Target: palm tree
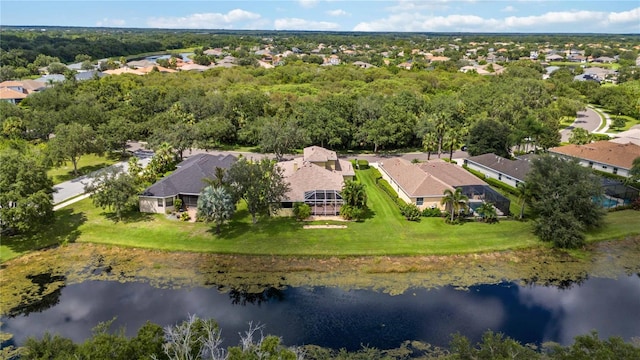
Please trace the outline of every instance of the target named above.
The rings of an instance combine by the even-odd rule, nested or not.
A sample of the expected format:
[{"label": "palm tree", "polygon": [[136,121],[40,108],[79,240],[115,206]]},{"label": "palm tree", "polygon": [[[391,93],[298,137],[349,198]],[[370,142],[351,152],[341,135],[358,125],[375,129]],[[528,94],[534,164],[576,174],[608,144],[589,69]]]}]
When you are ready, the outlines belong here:
[{"label": "palm tree", "polygon": [[345,205],[346,205],[362,209],[366,207],[367,200],[367,196],[364,184],[358,182],[352,181],[347,181],[344,185],[341,192],[342,197]]},{"label": "palm tree", "polygon": [[218,187],[208,186],[203,189],[198,199],[197,206],[197,216],[208,222],[212,221],[216,223],[216,233],[219,234],[221,225],[235,213],[235,205],[231,195],[224,187],[220,186]]},{"label": "palm tree", "polygon": [[441,201],[441,205],[445,204],[450,208],[451,214],[451,222],[453,222],[455,213],[462,209],[466,209],[468,200],[467,196],[463,194],[461,188],[456,188],[455,191],[449,190],[451,189],[446,189],[443,194],[443,197]]},{"label": "palm tree", "polygon": [[626,181],[628,183],[639,182],[640,180],[640,157],[636,157],[633,161],[632,166],[629,172],[629,176]]},{"label": "palm tree", "polygon": [[518,198],[521,203],[521,208],[520,212],[519,219],[523,219],[526,203],[531,199],[532,195],[532,187],[526,182],[519,182],[516,187],[518,191]]},{"label": "palm tree", "polygon": [[495,208],[492,204],[487,202],[483,202],[476,210],[476,212],[480,215],[483,220],[484,221],[488,223],[494,222],[497,218],[497,212]]}]

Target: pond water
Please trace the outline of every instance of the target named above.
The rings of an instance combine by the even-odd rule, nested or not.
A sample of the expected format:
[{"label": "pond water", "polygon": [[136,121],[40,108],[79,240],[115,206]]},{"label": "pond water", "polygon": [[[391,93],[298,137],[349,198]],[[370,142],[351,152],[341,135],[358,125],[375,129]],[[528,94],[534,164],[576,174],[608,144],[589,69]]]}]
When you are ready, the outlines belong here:
[{"label": "pond water", "polygon": [[314,344],[327,347],[357,350],[362,344],[384,349],[398,347],[404,340],[419,340],[446,347],[452,333],[459,332],[476,342],[486,329],[499,331],[524,343],[539,343],[550,340],[569,345],[575,336],[596,329],[601,337],[620,336],[627,340],[640,334],[640,275],[624,276],[617,279],[592,278],[560,288],[509,283],[473,286],[465,290],[448,287],[433,289],[412,289],[400,295],[393,295],[367,290],[346,290],[328,287],[270,289],[258,294],[251,294],[234,291],[222,293],[215,288],[158,289],[145,283],[124,283],[105,281],[88,281],[64,287],[42,306],[35,306],[2,318],[3,331],[14,334],[13,344],[21,345],[28,336],[41,336],[47,330],[80,342],[90,335],[90,329],[100,322],[117,317],[113,327],[126,326],[127,334],[132,336],[147,319],[164,326],[182,321],[191,313],[203,318],[213,318],[220,324],[227,345],[237,345],[239,332],[246,330],[249,322],[265,324],[265,333],[281,336],[287,345]]}]

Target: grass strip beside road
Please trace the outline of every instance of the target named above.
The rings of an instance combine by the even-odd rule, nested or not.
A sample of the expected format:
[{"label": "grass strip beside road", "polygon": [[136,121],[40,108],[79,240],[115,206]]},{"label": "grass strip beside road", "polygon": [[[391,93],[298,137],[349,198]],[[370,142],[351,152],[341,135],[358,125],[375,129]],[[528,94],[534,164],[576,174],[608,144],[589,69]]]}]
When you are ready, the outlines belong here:
[{"label": "grass strip beside road", "polygon": [[[56,212],[56,223],[36,235],[3,239],[0,249],[0,260],[5,261],[24,254],[31,250],[67,242],[83,242],[173,251],[205,252],[224,254],[289,256],[384,256],[445,255],[487,252],[543,246],[531,232],[531,223],[508,220],[504,220],[497,224],[470,222],[460,225],[448,225],[440,218],[422,218],[420,222],[411,222],[404,220],[393,202],[376,187],[370,171],[357,171],[358,178],[366,185],[371,211],[367,220],[357,223],[349,222],[346,229],[303,229],[302,223],[290,218],[281,217],[260,219],[257,225],[253,225],[245,206],[241,204],[231,222],[223,226],[221,235],[216,235],[212,224],[181,222],[161,214],[132,213],[123,221],[115,222],[111,214],[93,206],[90,199],[84,199]],[[638,212],[628,210],[608,214],[604,228],[587,236],[589,241],[611,239],[640,234],[637,224]],[[321,221],[315,224],[325,224]]]},{"label": "grass strip beside road", "polygon": [[115,153],[113,154],[103,155],[89,154],[83,155],[78,162],[78,175],[74,174],[73,169],[73,165],[71,162],[67,162],[58,167],[53,168],[47,171],[47,175],[52,178],[55,185],[68,181],[114,164],[120,161],[122,161],[120,157],[120,153]]}]

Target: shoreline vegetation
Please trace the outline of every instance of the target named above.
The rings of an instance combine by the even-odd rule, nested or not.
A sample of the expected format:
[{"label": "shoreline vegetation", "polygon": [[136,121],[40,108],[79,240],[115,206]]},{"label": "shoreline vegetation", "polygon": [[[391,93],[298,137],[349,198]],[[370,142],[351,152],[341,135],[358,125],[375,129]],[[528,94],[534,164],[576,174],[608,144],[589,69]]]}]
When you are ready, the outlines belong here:
[{"label": "shoreline vegetation", "polygon": [[260,293],[270,288],[328,286],[346,289],[370,289],[391,294],[401,294],[412,288],[432,288],[448,286],[464,288],[479,284],[494,284],[505,282],[546,285],[567,288],[590,277],[616,278],[621,275],[640,274],[640,235],[620,240],[591,243],[578,253],[543,247],[476,254],[436,256],[330,256],[325,257],[232,255],[186,252],[176,252],[85,243],[75,243],[33,252],[5,263],[0,271],[0,314],[18,314],[28,309],[40,306],[67,285],[91,280],[129,282],[146,282],[157,288],[215,287],[223,293],[233,289],[251,293]]},{"label": "shoreline vegetation", "polygon": [[[152,214],[130,211],[122,221],[117,221],[114,214],[95,207],[88,198],[56,211],[55,223],[35,234],[13,236],[3,240],[0,246],[0,262],[4,263],[38,249],[75,242],[122,246],[126,248],[141,248],[170,251],[240,255],[295,256],[313,257],[348,256],[415,256],[471,254],[533,248],[544,248],[551,245],[539,241],[531,231],[531,221],[502,220],[497,225],[471,221],[455,226],[448,225],[440,218],[423,218],[418,222],[406,221],[390,198],[377,187],[372,170],[357,170],[358,178],[367,188],[368,210],[363,222],[348,222],[324,220],[303,223],[289,217],[264,218],[253,225],[245,204],[241,201],[233,218],[222,227],[221,234],[216,234],[213,225],[200,222],[182,222],[163,214]],[[638,213],[632,209],[607,213],[604,227],[587,232],[587,242],[610,240],[640,235],[640,230],[637,226]],[[305,225],[346,225],[347,229],[303,229]]]}]

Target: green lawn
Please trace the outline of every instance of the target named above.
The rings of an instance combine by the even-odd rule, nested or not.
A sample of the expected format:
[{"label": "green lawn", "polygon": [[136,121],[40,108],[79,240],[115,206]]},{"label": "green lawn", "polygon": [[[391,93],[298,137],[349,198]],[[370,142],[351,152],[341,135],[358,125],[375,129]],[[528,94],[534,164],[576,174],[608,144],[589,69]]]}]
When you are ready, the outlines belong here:
[{"label": "green lawn", "polygon": [[[245,207],[241,205],[232,221],[224,226],[221,236],[216,236],[211,225],[200,223],[188,223],[167,219],[165,215],[133,213],[123,222],[114,222],[111,215],[92,205],[88,198],[56,212],[57,222],[36,236],[3,239],[0,249],[0,262],[22,255],[31,250],[65,242],[86,242],[177,251],[212,252],[226,254],[270,255],[329,256],[373,255],[440,255],[494,251],[537,246],[541,244],[531,233],[530,223],[504,220],[497,224],[471,222],[460,225],[448,225],[440,218],[424,218],[419,222],[409,222],[403,219],[387,195],[376,187],[370,171],[358,171],[359,178],[366,184],[371,210],[367,219],[359,223],[347,223],[348,229],[303,229],[301,223],[289,218],[262,219],[253,226]],[[608,214],[605,228],[588,235],[588,240],[601,240],[618,238],[631,234],[640,234],[636,224],[640,215],[634,211],[621,211]]]},{"label": "green lawn", "polygon": [[93,154],[86,154],[81,157],[78,163],[78,171],[79,175],[73,174],[73,165],[71,162],[67,162],[61,166],[50,169],[47,173],[48,176],[53,178],[54,184],[58,184],[92,172],[121,161],[120,157],[120,153],[114,153],[100,156]]},{"label": "green lawn", "polygon": [[625,121],[625,126],[621,128],[610,128],[608,132],[613,133],[618,133],[624,131],[629,130],[632,126],[640,124],[640,120],[634,118],[629,116],[621,115],[610,115],[610,117],[613,123],[613,120],[617,117],[623,118]]}]

